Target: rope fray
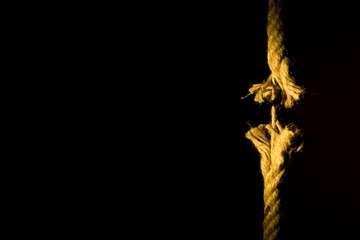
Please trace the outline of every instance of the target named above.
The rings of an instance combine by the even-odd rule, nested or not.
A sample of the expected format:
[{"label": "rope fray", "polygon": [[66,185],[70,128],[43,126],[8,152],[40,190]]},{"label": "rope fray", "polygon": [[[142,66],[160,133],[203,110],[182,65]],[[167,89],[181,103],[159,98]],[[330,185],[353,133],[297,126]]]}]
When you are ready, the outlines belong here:
[{"label": "rope fray", "polygon": [[279,187],[286,168],[285,158],[291,158],[291,153],[300,151],[304,145],[298,145],[296,141],[300,135],[300,131],[292,125],[287,125],[283,127],[278,120],[276,114],[276,109],[281,107],[290,108],[294,106],[295,102],[299,100],[304,91],[301,87],[297,86],[289,71],[289,60],[287,56],[284,41],[284,34],[282,28],[280,0],[269,0],[267,32],[268,38],[267,55],[268,65],[271,73],[267,80],[262,83],[252,85],[247,96],[255,94],[255,102],[261,103],[268,102],[272,102],[271,115],[271,122],[268,124],[261,124],[257,127],[252,128],[246,133],[246,137],[254,144],[260,154],[260,166],[264,181],[264,205],[263,240],[276,240],[279,238],[280,224],[280,202],[281,200]]},{"label": "rope fray", "polygon": [[282,127],[279,121],[276,121],[275,128],[269,124],[260,124],[258,127],[252,128],[246,133],[246,137],[252,142],[260,154],[261,160],[261,168],[264,178],[267,172],[273,167],[281,167],[284,162],[284,158],[283,156],[288,154],[291,155],[292,153],[301,151],[303,147],[303,144],[297,144],[297,140],[300,136],[300,131],[292,125],[288,125],[284,127]]},{"label": "rope fray", "polygon": [[296,85],[294,80],[291,75],[289,69],[289,59],[287,56],[284,41],[284,33],[282,29],[282,22],[280,0],[269,0],[267,31],[268,38],[267,45],[267,55],[268,65],[271,73],[268,79],[263,83],[255,84],[249,89],[249,93],[246,97],[252,94],[255,94],[255,102],[261,103],[266,102],[272,102],[276,99],[281,97],[280,105],[282,105],[286,108],[290,108],[294,106],[295,102],[299,100],[304,90],[300,87]]},{"label": "rope fray", "polygon": [[294,106],[295,102],[299,100],[304,92],[304,89],[296,85],[290,75],[286,74],[286,75],[282,76],[280,80],[272,75],[270,75],[266,81],[262,83],[254,84],[250,87],[249,92],[246,96],[241,98],[243,99],[253,94],[255,94],[254,101],[261,104],[262,103],[267,102],[269,103],[274,102],[275,99],[281,98],[281,104],[287,108],[291,108]]},{"label": "rope fray", "polygon": [[261,157],[260,166],[264,181],[264,209],[263,234],[264,240],[274,240],[278,239],[280,228],[280,205],[281,200],[280,196],[279,185],[282,179],[286,169],[285,158],[286,156],[290,157],[291,153],[300,151],[302,148],[302,143],[300,146],[296,146],[296,140],[300,134],[299,130],[291,125],[284,127],[282,127],[279,121],[275,121],[274,124],[262,124],[257,127],[251,129],[246,133],[246,137],[253,143],[259,152]]},{"label": "rope fray", "polygon": [[278,91],[279,89],[273,83],[271,80],[269,82],[270,77],[269,76],[268,80],[263,83],[257,84],[253,84],[251,88],[249,89],[249,93],[244,97],[240,98],[242,99],[246,98],[251,95],[254,94],[255,94],[255,96],[254,101],[260,103],[267,102],[271,102],[275,100],[277,95],[278,95]]}]

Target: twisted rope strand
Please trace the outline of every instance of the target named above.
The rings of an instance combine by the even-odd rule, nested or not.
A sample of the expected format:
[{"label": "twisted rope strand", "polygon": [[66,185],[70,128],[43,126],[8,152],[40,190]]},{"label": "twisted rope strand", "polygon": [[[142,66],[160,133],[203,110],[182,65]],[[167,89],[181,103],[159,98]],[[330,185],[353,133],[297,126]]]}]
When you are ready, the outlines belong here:
[{"label": "twisted rope strand", "polygon": [[[262,174],[264,181],[264,194],[263,192],[264,203],[263,240],[276,240],[279,238],[280,226],[280,205],[281,199],[279,190],[279,186],[285,173],[286,168],[285,159],[285,155],[289,155],[293,152],[301,150],[302,146],[294,147],[294,141],[299,135],[299,131],[293,127],[287,126],[283,127],[277,119],[276,110],[276,105],[271,106],[271,119],[270,124],[260,124],[258,127],[252,128],[246,133],[246,137],[251,141],[257,149],[260,155],[260,165]],[[289,60],[286,55],[286,49],[284,43],[284,34],[282,30],[281,13],[281,9],[279,5],[279,0],[269,0],[268,19],[267,31],[268,37],[268,63],[271,73],[269,77],[264,83],[258,84],[254,84],[249,90],[249,94],[255,94],[254,100],[259,103],[266,102],[272,102],[277,98],[282,98],[279,104],[287,108],[293,107],[295,102],[299,100],[303,90],[301,87],[297,86],[289,71]]]},{"label": "twisted rope strand", "polygon": [[268,65],[271,73],[268,79],[264,82],[259,84],[254,84],[249,90],[249,94],[247,95],[255,94],[254,100],[259,103],[268,102],[272,102],[277,98],[281,98],[281,103],[285,108],[289,108],[293,107],[295,102],[299,100],[304,90],[300,87],[296,85],[294,80],[291,75],[289,69],[289,60],[286,54],[286,50],[284,42],[284,34],[282,28],[281,9],[279,4],[279,0],[269,0],[267,32],[268,37],[267,48],[267,55]]}]

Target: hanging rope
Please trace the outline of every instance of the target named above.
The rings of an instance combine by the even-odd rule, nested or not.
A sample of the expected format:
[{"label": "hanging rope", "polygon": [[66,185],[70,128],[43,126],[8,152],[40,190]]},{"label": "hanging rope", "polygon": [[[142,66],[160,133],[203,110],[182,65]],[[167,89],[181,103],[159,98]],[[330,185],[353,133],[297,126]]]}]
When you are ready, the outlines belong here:
[{"label": "hanging rope", "polygon": [[292,126],[287,126],[283,127],[277,119],[276,110],[282,106],[289,108],[293,107],[295,102],[299,100],[302,93],[303,89],[296,85],[289,71],[289,60],[286,54],[281,18],[281,9],[279,5],[279,0],[269,0],[267,32],[268,38],[268,53],[267,57],[268,63],[271,73],[268,79],[264,82],[260,84],[254,84],[249,90],[249,94],[255,94],[255,101],[259,103],[270,102],[274,105],[271,108],[271,122],[268,124],[262,124],[257,127],[251,129],[246,133],[246,137],[251,141],[260,153],[260,165],[262,174],[264,181],[264,205],[263,240],[275,240],[279,238],[280,222],[280,201],[279,186],[286,169],[285,157],[290,156],[292,152],[296,152],[300,150],[301,146],[296,148],[293,143],[295,139],[299,136],[299,130]]}]

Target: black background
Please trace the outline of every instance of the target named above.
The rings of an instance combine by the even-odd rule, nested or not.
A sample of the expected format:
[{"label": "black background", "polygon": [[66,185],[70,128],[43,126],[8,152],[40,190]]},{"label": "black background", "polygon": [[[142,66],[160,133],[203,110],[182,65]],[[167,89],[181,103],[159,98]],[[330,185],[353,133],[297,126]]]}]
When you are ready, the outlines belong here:
[{"label": "black background", "polygon": [[[47,159],[55,154],[60,159],[52,171],[44,171],[51,176],[58,168],[61,175],[57,180],[60,187],[65,180],[70,187],[63,190],[71,194],[60,197],[55,186],[48,187],[57,193],[52,197],[62,203],[55,208],[66,213],[67,224],[77,228],[79,222],[85,224],[84,232],[91,233],[97,229],[102,237],[112,229],[122,231],[129,230],[133,236],[144,235],[153,238],[176,239],[180,238],[261,239],[263,211],[262,194],[263,188],[258,152],[244,136],[250,127],[270,122],[269,104],[255,104],[252,96],[242,100],[252,83],[263,82],[269,75],[266,55],[267,41],[266,30],[267,0],[252,0],[233,3],[134,3],[130,6],[100,6],[88,4],[70,8],[68,15],[60,11],[58,21],[38,30],[47,37],[34,37],[34,41],[44,49],[44,55],[39,55],[37,46],[29,42],[29,56],[38,56],[43,63],[36,63],[38,68],[29,67],[26,74],[39,68],[43,79],[56,78],[50,90],[39,90],[47,96],[29,107],[46,105],[38,111],[46,114],[46,118],[35,119],[44,129],[43,145],[38,145]],[[359,167],[358,146],[358,111],[359,25],[356,1],[337,1],[283,0],[283,14],[285,42],[292,65],[290,69],[297,83],[306,89],[305,97],[294,108],[279,114],[280,122],[296,124],[302,131],[305,144],[303,152],[296,154],[290,163],[281,190],[283,215],[281,229],[282,239],[356,239],[359,233],[360,200],[357,173]],[[30,33],[25,37],[38,36],[34,29],[49,18],[40,18],[39,23],[29,24]],[[48,140],[54,136],[59,139],[59,144]],[[50,62],[50,56],[54,56],[59,60]],[[46,101],[53,98],[57,101]]]},{"label": "black background", "polygon": [[[141,123],[148,130],[142,139],[148,147],[144,152],[149,160],[139,167],[147,180],[139,182],[143,190],[140,205],[145,202],[145,212],[149,211],[145,223],[160,219],[148,233],[169,237],[214,237],[224,239],[261,239],[262,207],[262,179],[257,151],[244,136],[250,127],[269,122],[269,104],[257,105],[251,97],[242,100],[251,84],[265,80],[269,74],[266,59],[266,23],[267,1],[248,1],[234,4],[205,3],[201,4],[181,4],[174,6],[159,6],[160,11],[150,17],[156,21],[140,21],[141,30],[137,45],[146,56],[140,60],[146,67],[142,70],[147,78],[141,89],[151,95],[153,101],[141,101]],[[293,108],[280,114],[282,123],[294,123],[302,130],[305,149],[293,158],[289,165],[282,189],[282,239],[352,239],[359,234],[359,191],[357,173],[359,165],[357,153],[358,133],[357,99],[359,56],[359,28],[355,4],[348,1],[333,3],[326,1],[283,1],[283,15],[285,38],[288,54],[292,64],[290,69],[298,84],[306,88],[305,97]]]}]

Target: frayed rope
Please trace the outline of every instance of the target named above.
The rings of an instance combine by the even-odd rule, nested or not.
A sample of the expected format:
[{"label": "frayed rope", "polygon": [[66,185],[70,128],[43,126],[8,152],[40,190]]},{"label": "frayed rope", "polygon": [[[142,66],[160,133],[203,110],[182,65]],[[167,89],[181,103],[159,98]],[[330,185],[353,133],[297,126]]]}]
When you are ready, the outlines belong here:
[{"label": "frayed rope", "polygon": [[[262,174],[264,181],[264,205],[263,240],[276,240],[279,238],[280,224],[280,201],[279,186],[286,169],[286,164],[285,157],[290,157],[293,152],[297,152],[302,149],[302,145],[296,146],[295,141],[300,135],[300,131],[290,124],[283,127],[277,119],[276,110],[277,106],[273,105],[271,109],[271,124],[262,124],[257,127],[250,129],[246,134],[246,138],[252,141],[260,154],[260,165]],[[280,99],[278,106],[283,106],[286,108],[290,108],[294,106],[295,102],[299,100],[304,91],[301,87],[297,86],[289,71],[289,60],[285,53],[284,36],[282,29],[281,14],[281,9],[279,5],[279,0],[269,0],[268,19],[267,31],[268,39],[268,63],[271,73],[268,79],[262,83],[252,85],[247,96],[254,94],[255,96],[254,100],[259,103],[268,102],[275,104],[275,99]]]}]

